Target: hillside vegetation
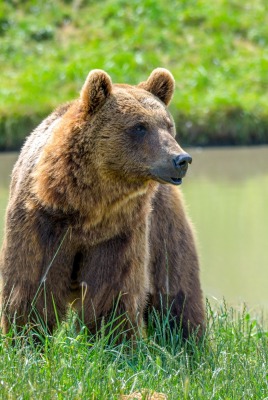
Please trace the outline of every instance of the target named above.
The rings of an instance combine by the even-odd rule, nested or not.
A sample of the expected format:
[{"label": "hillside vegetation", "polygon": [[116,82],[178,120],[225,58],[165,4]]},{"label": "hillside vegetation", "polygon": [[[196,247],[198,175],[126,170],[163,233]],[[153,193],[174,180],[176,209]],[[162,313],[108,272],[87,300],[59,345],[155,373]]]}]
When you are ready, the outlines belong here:
[{"label": "hillside vegetation", "polygon": [[136,83],[146,79],[153,68],[160,66],[170,69],[176,78],[177,88],[171,108],[175,118],[180,142],[184,144],[237,144],[268,143],[268,5],[266,0],[214,0],[160,1],[148,0],[107,0],[103,1],[93,0],[56,0],[8,0],[0,2],[0,64],[1,68],[0,107],[0,149],[18,148],[31,129],[58,104],[77,97],[88,71],[94,68],[102,68],[110,74],[114,82]]}]

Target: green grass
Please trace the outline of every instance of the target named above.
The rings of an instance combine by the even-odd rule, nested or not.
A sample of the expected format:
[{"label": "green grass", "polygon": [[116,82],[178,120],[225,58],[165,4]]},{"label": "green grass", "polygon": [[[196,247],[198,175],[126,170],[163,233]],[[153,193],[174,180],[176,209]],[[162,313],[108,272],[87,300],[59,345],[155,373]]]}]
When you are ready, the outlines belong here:
[{"label": "green grass", "polygon": [[268,334],[262,326],[260,317],[255,319],[247,309],[236,310],[223,304],[214,311],[207,303],[208,327],[203,341],[197,346],[193,338],[183,345],[177,332],[170,333],[165,327],[159,326],[156,331],[146,338],[138,337],[135,349],[129,341],[119,345],[109,343],[109,338],[100,332],[97,339],[89,336],[82,325],[80,332],[76,332],[72,318],[62,326],[53,337],[46,335],[42,346],[32,345],[30,333],[27,340],[19,339],[11,346],[9,337],[0,336],[0,398],[7,399],[119,399],[119,394],[126,394],[146,388],[166,394],[168,399],[267,399]]},{"label": "green grass", "polygon": [[136,83],[147,78],[152,69],[159,66],[169,68],[176,78],[177,86],[172,108],[177,124],[178,134],[181,142],[190,144],[259,143],[268,142],[267,72],[268,66],[268,16],[266,0],[234,0],[230,1],[220,0],[211,1],[207,0],[171,1],[135,0],[131,2],[124,0],[86,1],[80,0],[46,0],[29,0],[25,1],[12,0],[0,2],[0,47],[1,82],[0,95],[0,149],[18,147],[31,128],[58,104],[76,97],[89,70],[95,68],[105,69],[116,82]]}]

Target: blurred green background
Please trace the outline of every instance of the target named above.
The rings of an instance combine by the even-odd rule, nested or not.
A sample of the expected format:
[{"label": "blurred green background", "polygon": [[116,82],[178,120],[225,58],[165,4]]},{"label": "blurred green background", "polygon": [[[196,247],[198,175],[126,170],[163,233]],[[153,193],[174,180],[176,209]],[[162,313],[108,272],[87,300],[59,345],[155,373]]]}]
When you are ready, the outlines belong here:
[{"label": "blurred green background", "polygon": [[95,0],[27,0],[2,0],[0,4],[0,68],[1,74],[0,97],[0,149],[19,149],[24,138],[34,126],[58,104],[76,98],[88,72],[92,68],[101,68],[107,71],[115,82],[137,83],[146,79],[153,68],[160,66],[170,69],[176,79],[177,89],[171,108],[175,118],[180,143],[191,145],[253,144],[268,143],[268,0],[214,0],[173,0],[168,2],[164,0],[107,0],[103,1]]}]

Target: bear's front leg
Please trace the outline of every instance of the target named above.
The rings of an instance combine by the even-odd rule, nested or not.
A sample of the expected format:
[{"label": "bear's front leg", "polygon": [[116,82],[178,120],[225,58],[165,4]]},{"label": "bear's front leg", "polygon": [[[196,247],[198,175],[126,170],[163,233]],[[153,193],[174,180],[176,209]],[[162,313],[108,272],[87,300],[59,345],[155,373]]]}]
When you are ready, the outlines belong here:
[{"label": "bear's front leg", "polygon": [[150,271],[152,284],[150,290],[150,295],[148,311],[153,308],[159,311],[159,317],[163,316],[165,320],[170,316],[170,325],[181,329],[184,339],[193,333],[200,337],[205,327],[205,313],[199,275],[199,263],[192,226],[185,213],[184,208],[183,201],[179,192],[175,187],[168,186],[161,186],[154,199],[154,207],[151,220],[150,243]]},{"label": "bear's front leg", "polygon": [[145,307],[149,285],[148,278],[148,244],[146,232],[141,228],[135,232],[123,233],[109,240],[88,249],[79,260],[81,261],[77,277],[77,281],[80,285],[81,289],[77,293],[77,297],[73,304],[78,311],[83,323],[87,325],[90,331],[94,333],[99,330],[102,324],[106,324],[107,332],[115,331],[113,336],[115,336],[120,332],[130,338],[136,330],[142,326],[143,318],[143,312]]},{"label": "bear's front leg", "polygon": [[[0,268],[2,280],[1,302],[2,312],[2,319],[1,324],[4,333],[8,333],[12,327],[19,333],[28,325],[42,332],[51,331],[64,316],[67,309],[73,259],[70,241],[70,235],[67,227],[63,229],[59,226],[51,224],[48,217],[43,221],[39,213],[38,220],[35,213],[28,213],[23,209],[16,209],[8,213],[6,233],[1,255]],[[20,219],[16,217],[16,213],[20,215]]]}]

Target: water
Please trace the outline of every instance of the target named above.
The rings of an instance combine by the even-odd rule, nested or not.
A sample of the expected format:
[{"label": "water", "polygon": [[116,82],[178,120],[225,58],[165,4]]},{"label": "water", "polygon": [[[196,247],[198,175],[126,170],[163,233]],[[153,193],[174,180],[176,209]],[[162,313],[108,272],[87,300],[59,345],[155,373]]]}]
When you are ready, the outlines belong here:
[{"label": "water", "polygon": [[[234,304],[246,302],[249,307],[256,308],[260,306],[268,311],[268,164],[268,147],[249,148],[240,148],[208,149],[203,150],[195,149],[187,149],[193,157],[193,162],[185,179],[182,186],[189,213],[196,229],[201,262],[201,276],[204,292],[210,301],[217,299],[221,301],[223,297],[230,303]],[[1,154],[0,159],[0,243],[2,238],[4,211],[7,202],[9,179],[12,167],[18,154]]]},{"label": "water", "polygon": [[8,199],[9,189],[10,177],[12,169],[13,166],[18,156],[16,153],[10,153],[6,154],[0,153],[0,244],[1,246],[3,235],[4,219],[5,211]]},{"label": "water", "polygon": [[214,298],[219,299],[225,298],[231,303],[246,302],[250,308],[260,305],[268,311],[268,167],[268,147],[247,148],[209,149],[201,151],[197,150],[190,151],[194,160],[183,188],[189,212],[196,227],[198,235],[202,269],[202,280],[205,294],[210,300]]}]

